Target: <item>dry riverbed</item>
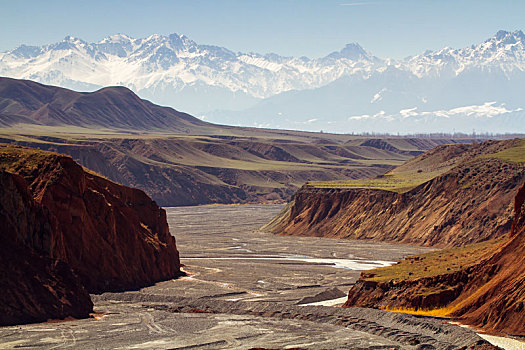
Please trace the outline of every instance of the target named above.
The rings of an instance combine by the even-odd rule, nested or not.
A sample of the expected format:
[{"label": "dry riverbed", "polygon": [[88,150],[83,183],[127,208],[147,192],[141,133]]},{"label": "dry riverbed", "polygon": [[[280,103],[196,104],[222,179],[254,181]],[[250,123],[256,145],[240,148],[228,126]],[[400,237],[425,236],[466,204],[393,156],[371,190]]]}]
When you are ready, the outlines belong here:
[{"label": "dry riverbed", "polygon": [[110,348],[199,349],[236,349],[290,347],[313,349],[384,349],[451,349],[464,346],[471,347],[486,342],[471,331],[439,320],[359,308],[345,309],[334,306],[323,306],[339,303],[362,270],[389,264],[405,256],[429,250],[412,246],[318,238],[273,236],[256,230],[282,209],[279,205],[244,205],[167,208],[171,232],[175,234],[186,276],[136,291],[121,293],[107,293],[92,296],[97,314],[97,318],[0,328],[0,348],[69,348],[96,349]]}]

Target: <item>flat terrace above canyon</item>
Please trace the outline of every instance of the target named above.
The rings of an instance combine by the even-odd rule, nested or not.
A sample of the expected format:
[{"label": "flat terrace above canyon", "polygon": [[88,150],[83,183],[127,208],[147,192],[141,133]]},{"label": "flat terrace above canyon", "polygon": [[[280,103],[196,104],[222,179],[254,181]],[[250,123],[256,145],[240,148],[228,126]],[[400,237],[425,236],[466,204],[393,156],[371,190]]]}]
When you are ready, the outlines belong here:
[{"label": "flat terrace above canyon", "polygon": [[253,347],[323,349],[357,348],[392,349],[452,349],[463,346],[471,348],[488,345],[472,331],[445,323],[442,319],[424,318],[376,310],[357,308],[345,309],[326,305],[342,303],[351,285],[355,283],[362,270],[387,265],[406,256],[430,251],[431,249],[405,245],[308,237],[282,237],[256,230],[282,209],[281,205],[238,205],[167,208],[168,220],[171,230],[177,237],[177,244],[187,276],[135,291],[92,295],[95,306],[96,318],[7,327],[0,328],[0,348],[13,348],[18,347],[102,349],[106,348],[207,349],[248,349]]},{"label": "flat terrace above canyon", "polygon": [[422,184],[446,173],[462,163],[473,164],[480,161],[494,159],[504,162],[517,164],[525,162],[525,139],[516,139],[503,142],[487,142],[482,144],[446,146],[439,146],[418,157],[413,158],[385,174],[372,178],[336,181],[309,181],[308,186],[321,189],[377,189],[401,193],[405,193]]},{"label": "flat terrace above canyon", "polygon": [[0,142],[32,147],[69,155],[82,165],[116,182],[143,190],[162,206],[175,206],[213,204],[284,202],[307,181],[314,180],[324,181],[347,180],[375,177],[402,164],[415,155],[441,144],[475,141],[471,139],[409,139],[393,138],[377,139],[358,136],[240,128],[216,126],[216,133],[191,134],[179,133],[124,132],[70,127],[67,131],[58,127],[18,128],[4,128],[0,126]]}]

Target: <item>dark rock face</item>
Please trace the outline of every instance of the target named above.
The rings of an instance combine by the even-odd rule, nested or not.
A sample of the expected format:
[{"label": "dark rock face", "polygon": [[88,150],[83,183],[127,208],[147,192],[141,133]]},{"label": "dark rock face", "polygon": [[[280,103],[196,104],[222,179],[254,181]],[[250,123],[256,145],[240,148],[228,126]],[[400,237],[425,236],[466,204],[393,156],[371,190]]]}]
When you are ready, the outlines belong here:
[{"label": "dark rock face", "polygon": [[35,250],[47,243],[45,241],[50,235],[50,226],[44,211],[33,200],[28,190],[27,184],[24,179],[20,176],[0,171],[0,221],[2,225],[0,236],[2,243],[0,247],[0,287],[2,291],[0,295],[0,326],[43,321],[50,319],[62,319],[66,317],[85,318],[92,312],[93,305],[87,292],[69,266],[63,262],[38,255]]},{"label": "dark rock face", "polygon": [[[170,234],[166,219],[165,211],[159,207],[142,191],[118,185],[95,175],[88,174],[69,157],[63,157],[55,160],[54,169],[62,174],[53,185],[44,187],[37,196],[53,217],[55,230],[58,234],[56,244],[50,247],[50,255],[68,263],[76,270],[87,289],[91,292],[137,288],[162,280],[173,278],[179,273],[179,259],[174,237]],[[36,177],[31,185],[38,187],[42,181],[48,181],[46,177]],[[66,249],[59,247],[62,243]]]},{"label": "dark rock face", "polygon": [[2,223],[6,223],[2,234],[6,240],[5,253],[1,255],[2,265],[1,281],[5,291],[0,299],[2,313],[7,315],[6,323],[30,322],[67,316],[86,317],[92,308],[88,293],[140,288],[162,280],[174,278],[180,274],[180,261],[174,238],[169,231],[165,211],[156,205],[144,192],[116,184],[97,175],[86,171],[69,157],[53,153],[15,146],[0,145],[0,165],[2,185],[1,212]]},{"label": "dark rock face", "polygon": [[41,253],[52,258],[59,259],[69,264],[77,273],[90,293],[137,288],[162,280],[173,278],[179,274],[179,259],[174,237],[169,233],[165,211],[159,207],[143,191],[116,184],[95,174],[87,172],[69,157],[48,152],[8,146],[0,150],[0,155],[3,159],[3,164],[8,164],[28,181],[30,189],[36,203],[40,205],[47,211],[51,228],[51,233],[41,246]]}]

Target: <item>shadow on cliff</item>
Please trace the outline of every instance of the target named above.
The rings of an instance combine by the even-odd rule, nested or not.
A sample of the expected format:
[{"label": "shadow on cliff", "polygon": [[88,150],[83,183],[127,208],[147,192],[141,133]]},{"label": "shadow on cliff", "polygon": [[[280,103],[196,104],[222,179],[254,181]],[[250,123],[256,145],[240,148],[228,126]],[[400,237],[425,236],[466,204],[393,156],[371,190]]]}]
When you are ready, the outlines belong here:
[{"label": "shadow on cliff", "polygon": [[[151,285],[156,282],[181,276],[179,256],[174,237],[170,234],[165,212],[142,191],[116,184],[82,168],[69,157],[49,152],[14,146],[0,145],[0,165],[2,185],[1,215],[6,229],[2,231],[3,238],[10,243],[2,246],[2,259],[10,264],[2,264],[2,285],[7,286],[7,292],[0,297],[3,317],[1,321],[3,325],[40,321],[49,318],[62,318],[66,316],[85,317],[93,309],[88,293],[97,293],[135,289]],[[49,291],[36,292],[43,287]],[[49,311],[53,307],[61,312]],[[13,250],[24,253],[13,254]]]}]

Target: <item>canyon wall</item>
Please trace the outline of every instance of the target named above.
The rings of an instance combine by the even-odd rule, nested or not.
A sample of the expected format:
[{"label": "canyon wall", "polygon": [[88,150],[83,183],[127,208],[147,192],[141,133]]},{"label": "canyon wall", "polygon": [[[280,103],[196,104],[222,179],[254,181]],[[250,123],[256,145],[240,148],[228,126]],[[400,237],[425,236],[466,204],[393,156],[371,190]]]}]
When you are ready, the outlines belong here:
[{"label": "canyon wall", "polygon": [[[361,278],[349,292],[345,307],[360,306],[412,312],[419,312],[451,317],[465,323],[492,333],[525,336],[525,184],[519,190],[514,200],[514,219],[511,232],[504,238],[489,244],[487,252],[476,262],[452,272],[445,272],[423,278],[401,278],[379,281],[374,278],[382,270],[373,270],[362,274]],[[423,268],[424,255],[407,259],[412,261],[408,264],[406,260],[399,264],[409,265],[408,270],[415,271]],[[439,254],[447,254],[447,249]],[[397,269],[402,271],[407,267]]]},{"label": "canyon wall", "polygon": [[92,310],[93,306],[88,293],[69,266],[63,262],[41,256],[34,251],[50,237],[50,228],[48,219],[43,209],[34,202],[24,178],[0,170],[0,221],[2,225],[0,236],[2,243],[0,247],[0,284],[1,288],[0,305],[0,326],[34,322],[41,322],[50,318],[61,319],[69,316],[79,318],[87,317]]},{"label": "canyon wall", "polygon": [[[4,313],[17,305],[12,303],[14,297],[22,305],[17,309],[21,316],[11,318],[14,323],[42,320],[44,316],[48,318],[62,318],[66,316],[85,317],[92,307],[87,292],[95,293],[139,288],[180,275],[180,264],[175,239],[169,232],[165,211],[140,190],[119,185],[83,168],[67,156],[23,147],[0,145],[0,168],[3,182],[1,208],[2,221],[7,223],[7,231],[2,232],[8,243],[3,247],[7,253],[3,256],[2,281],[7,290],[0,301]],[[53,294],[54,298],[46,294],[46,288]],[[20,278],[21,282],[17,283],[18,274],[27,278]]]},{"label": "canyon wall", "polygon": [[[501,159],[481,157],[474,157],[467,161],[461,162],[442,174],[404,193],[372,188],[317,188],[313,186],[305,185],[295,194],[291,202],[278,217],[263,228],[277,234],[377,240],[440,247],[458,246],[483,241],[507,234],[511,227],[513,214],[511,202],[519,185],[525,180],[525,164],[521,162],[512,162]],[[420,158],[420,163],[424,162],[424,158]]]},{"label": "canyon wall", "polygon": [[525,336],[525,184],[519,191],[515,199],[515,217],[509,241],[489,259],[477,265],[472,274],[473,278],[469,282],[462,294],[451,304],[454,310],[451,315],[459,318],[462,322],[491,331]]}]

